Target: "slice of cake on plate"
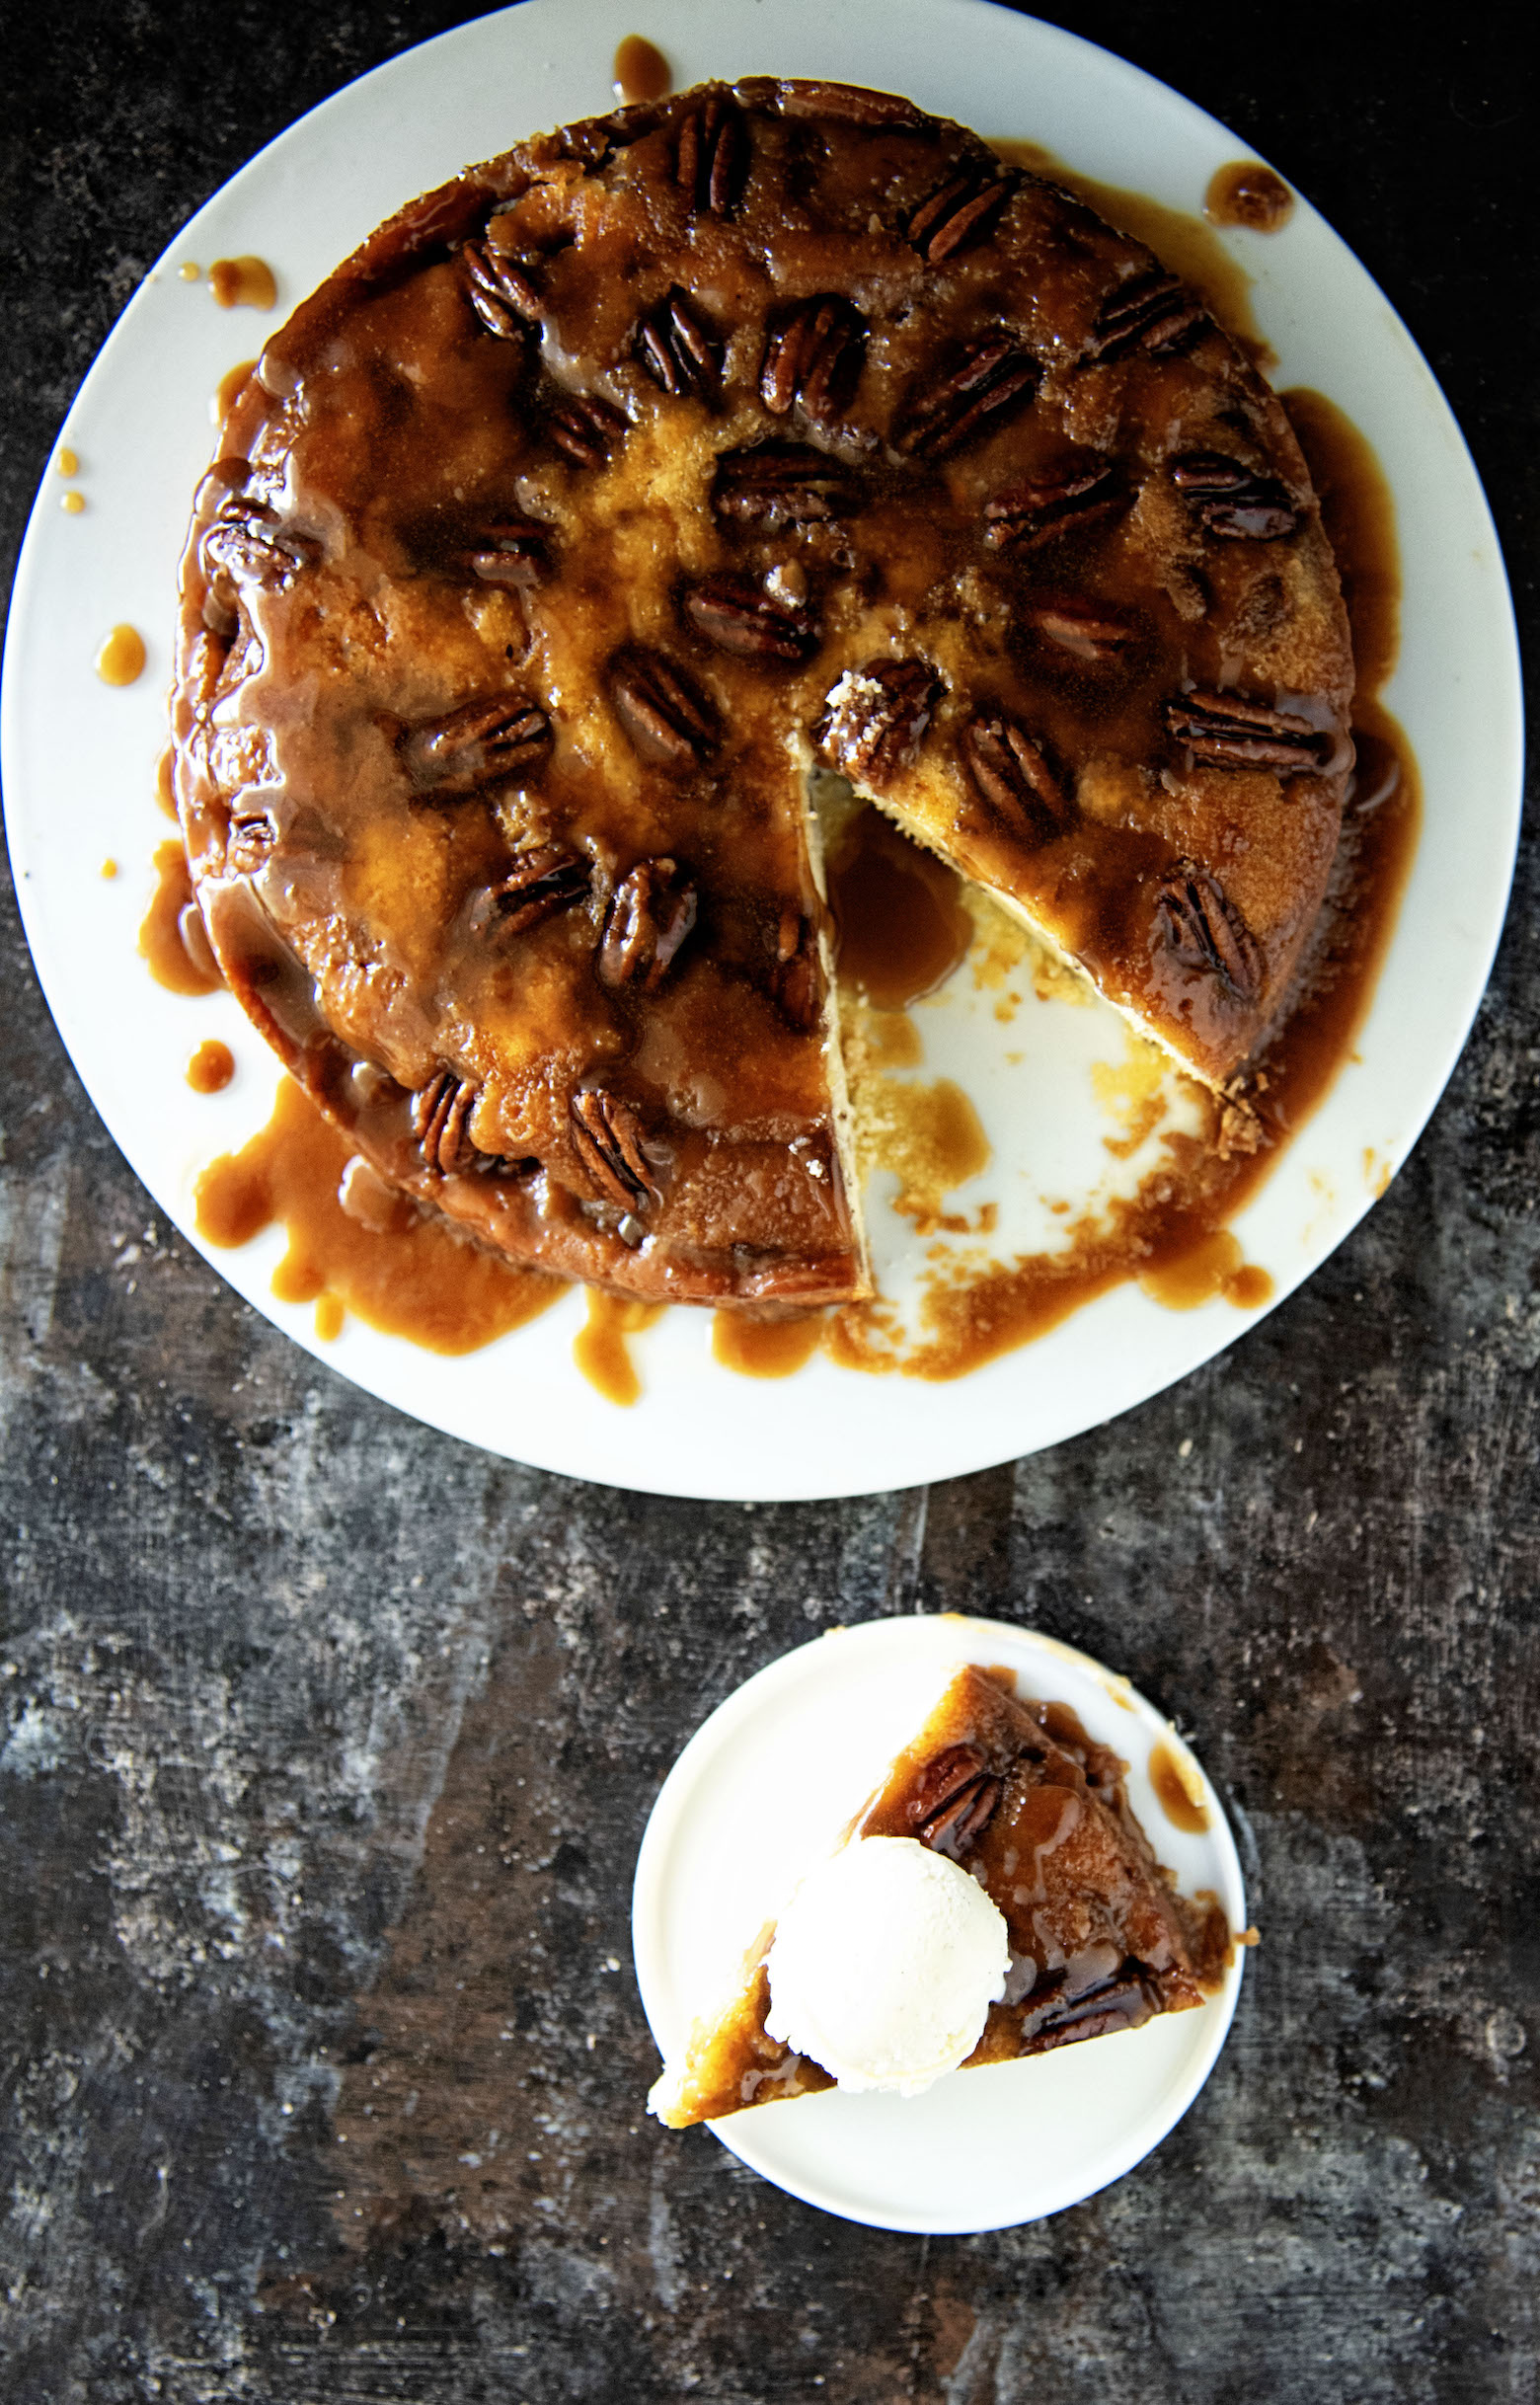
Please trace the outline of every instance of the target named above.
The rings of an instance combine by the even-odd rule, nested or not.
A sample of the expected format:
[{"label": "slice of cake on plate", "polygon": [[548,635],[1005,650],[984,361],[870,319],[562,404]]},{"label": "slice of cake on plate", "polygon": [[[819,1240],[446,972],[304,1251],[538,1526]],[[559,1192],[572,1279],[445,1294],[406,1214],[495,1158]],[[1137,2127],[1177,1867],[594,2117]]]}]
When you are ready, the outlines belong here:
[{"label": "slice of cake on plate", "polygon": [[959,1670],[912,1743],[898,1755],[833,1854],[810,1870],[780,1916],[751,1947],[736,1994],[694,2029],[682,2057],[667,2063],[650,2098],[651,2109],[673,2128],[835,2086],[913,2093],[955,2068],[1005,2061],[1138,2026],[1158,2014],[1198,2007],[1219,1988],[1232,1935],[1216,1900],[1180,1897],[1127,1803],[1118,1756],[1090,1739],[1068,1706],[1017,1698],[1008,1675],[969,1666]]}]

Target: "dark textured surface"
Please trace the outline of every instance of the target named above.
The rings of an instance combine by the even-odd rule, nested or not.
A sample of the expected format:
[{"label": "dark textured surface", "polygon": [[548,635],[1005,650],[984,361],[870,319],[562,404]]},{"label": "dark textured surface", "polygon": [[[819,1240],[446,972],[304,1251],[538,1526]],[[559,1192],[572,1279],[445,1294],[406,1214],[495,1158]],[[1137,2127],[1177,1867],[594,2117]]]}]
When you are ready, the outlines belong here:
[{"label": "dark textured surface", "polygon": [[[157,1223],[62,1057],[7,904],[0,1362],[7,1578],[0,1800],[6,2398],[23,2401],[670,2399],[989,2400],[1527,2400],[1540,2365],[1537,1706],[1540,1055],[1535,869],[1526,858],[1495,983],[1444,1104],[1392,1193],[1315,1280],[1229,1357],[1103,1435],[930,1493],[799,1509],[691,1507],[524,1474],[392,1416],[286,1346]],[[1266,1936],[1220,2071],[1177,2133],[1128,2181],[1044,2226],[925,2244],[828,2221],[762,2185],[703,2133],[669,2137],[638,2110],[654,2064],[628,1962],[628,1883],[645,1812],[684,1733],[750,1668],[829,1621],[955,1603],[1032,1621],[1108,1657],[1192,1728],[1233,1809]],[[1048,11],[1188,90],[1294,175],[1385,283],[1443,379],[1485,474],[1531,626],[1536,529],[1533,103],[1495,14],[1296,8],[1285,36],[1209,4]],[[137,277],[187,214],[270,134],[352,74],[456,20],[439,6],[195,9],[181,0],[11,19],[0,208],[10,238],[0,381],[6,543],[13,548],[70,393]]]}]

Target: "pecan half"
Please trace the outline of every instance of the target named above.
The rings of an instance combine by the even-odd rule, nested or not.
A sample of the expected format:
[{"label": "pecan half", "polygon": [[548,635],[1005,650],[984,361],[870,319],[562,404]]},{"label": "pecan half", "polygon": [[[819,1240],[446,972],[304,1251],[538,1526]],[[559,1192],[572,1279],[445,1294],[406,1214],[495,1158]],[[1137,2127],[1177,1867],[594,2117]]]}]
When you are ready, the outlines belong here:
[{"label": "pecan half", "polygon": [[1197,515],[1207,531],[1223,539],[1274,540],[1294,533],[1299,523],[1299,512],[1282,483],[1257,474],[1225,454],[1202,452],[1188,455],[1172,463],[1172,480],[1185,498],[1194,504]]},{"label": "pecan half", "polygon": [[1001,1779],[989,1771],[983,1749],[968,1742],[948,1748],[925,1765],[905,1812],[919,1841],[957,1861],[981,1835],[999,1803],[1004,1788]]},{"label": "pecan half", "polygon": [[1016,179],[1006,171],[980,160],[962,166],[932,192],[911,215],[906,229],[908,239],[928,265],[938,265],[990,229],[1014,187]]},{"label": "pecan half", "polygon": [[1245,921],[1211,874],[1184,861],[1158,885],[1154,918],[1157,937],[1183,966],[1218,974],[1240,1002],[1253,1005],[1261,996],[1264,974],[1263,952]]},{"label": "pecan half", "polygon": [[1082,356],[1088,361],[1102,363],[1124,357],[1137,349],[1153,356],[1171,353],[1208,321],[1208,311],[1174,274],[1157,266],[1131,274],[1105,296]]},{"label": "pecan half", "polygon": [[716,747],[720,734],[712,708],[678,669],[656,653],[632,645],[614,657],[609,666],[607,684],[616,715],[638,753],[645,759],[676,771],[699,765]]},{"label": "pecan half", "polygon": [[630,422],[620,409],[597,395],[564,392],[548,397],[544,410],[544,424],[550,439],[576,466],[597,468],[607,464],[617,439],[629,430]]},{"label": "pecan half", "polygon": [[829,521],[851,513],[858,498],[853,479],[840,462],[808,445],[769,443],[723,453],[718,459],[711,495],[713,506],[720,516],[772,528],[782,525]]},{"label": "pecan half", "polygon": [[521,339],[525,325],[541,321],[541,296],[529,275],[509,256],[482,241],[466,241],[460,254],[466,270],[468,295],[473,308],[487,330],[503,340]]},{"label": "pecan half", "polygon": [[412,1097],[411,1124],[426,1167],[446,1177],[466,1170],[478,1156],[468,1132],[468,1119],[478,1097],[478,1089],[445,1067]]},{"label": "pecan half", "polygon": [[500,694],[472,701],[445,717],[410,731],[402,746],[409,775],[419,792],[436,802],[463,800],[493,783],[528,777],[543,763],[552,739],[551,724],[544,710],[515,694]]},{"label": "pecan half", "polygon": [[598,952],[598,973],[606,986],[650,992],[659,983],[695,924],[698,906],[697,889],[670,858],[659,857],[638,863],[617,886]]},{"label": "pecan half", "polygon": [[1302,717],[1273,709],[1237,693],[1196,690],[1166,701],[1164,713],[1169,730],[1191,752],[1194,761],[1209,765],[1272,769],[1282,776],[1319,770],[1333,747],[1331,738]]},{"label": "pecan half", "polygon": [[673,396],[692,395],[710,403],[719,396],[723,348],[677,284],[639,321],[635,340],[637,351],[644,367],[664,392]]},{"label": "pecan half", "polygon": [[559,844],[545,844],[516,855],[507,874],[478,893],[469,913],[469,926],[474,935],[520,935],[584,898],[589,891],[591,871],[587,860]]},{"label": "pecan half", "polygon": [[817,641],[816,620],[805,603],[775,597],[751,577],[723,574],[707,578],[685,591],[683,606],[688,619],[717,649],[736,657],[795,662],[805,658]]},{"label": "pecan half", "polygon": [[1055,831],[1068,817],[1067,800],[1040,745],[1017,721],[1000,711],[980,711],[965,725],[958,743],[964,767],[981,798],[1009,821],[1027,820],[1035,831],[1041,831],[1044,821]]},{"label": "pecan half", "polygon": [[893,436],[895,447],[907,456],[938,462],[991,431],[1034,399],[1041,376],[1038,362],[1006,332],[996,332],[969,345],[959,366],[938,385],[927,379],[923,393],[901,419]]},{"label": "pecan half", "polygon": [[675,179],[694,210],[729,217],[741,196],[750,161],[750,141],[746,120],[734,102],[720,92],[712,92],[701,105],[687,115],[680,127],[675,156]]},{"label": "pecan half", "polygon": [[1104,464],[1078,472],[1025,481],[998,494],[984,504],[985,542],[995,549],[1031,549],[1063,532],[1077,532],[1126,505],[1128,495],[1115,469]]},{"label": "pecan half", "polygon": [[793,909],[782,913],[777,935],[777,962],[772,976],[772,990],[779,1009],[794,1029],[805,1035],[817,1025],[822,1015],[823,983],[816,933],[811,921]]},{"label": "pecan half", "polygon": [[464,564],[484,582],[527,589],[545,580],[550,568],[548,546],[552,528],[541,520],[513,518],[495,522],[479,530],[472,544],[462,553]]},{"label": "pecan half", "polygon": [[1044,639],[1087,661],[1104,664],[1117,658],[1138,639],[1139,625],[1129,614],[1079,595],[1034,595],[1022,607],[1022,615]]},{"label": "pecan half", "polygon": [[900,97],[866,88],[812,79],[745,79],[737,86],[744,99],[756,98],[763,105],[778,105],[783,115],[794,116],[827,117],[859,125],[898,127],[915,126],[922,122],[921,115],[914,105]]},{"label": "pecan half", "polygon": [[273,508],[264,503],[231,498],[201,538],[200,554],[205,573],[212,581],[223,576],[238,586],[250,584],[269,589],[284,588],[315,556],[315,543],[284,526]]},{"label": "pecan half", "polygon": [[825,714],[815,731],[815,738],[830,763],[853,779],[884,785],[912,761],[944,687],[934,668],[922,660],[877,658],[858,670],[847,670],[827,696]]},{"label": "pecan half", "polygon": [[603,1198],[626,1211],[643,1211],[659,1199],[641,1142],[641,1122],[631,1104],[598,1088],[585,1088],[572,1095],[569,1106],[575,1146],[580,1163]]},{"label": "pecan half", "polygon": [[773,416],[786,417],[798,406],[813,424],[823,424],[848,406],[860,377],[867,330],[865,322],[848,301],[836,294],[817,294],[802,301],[770,323],[760,374],[760,393],[765,407]]}]

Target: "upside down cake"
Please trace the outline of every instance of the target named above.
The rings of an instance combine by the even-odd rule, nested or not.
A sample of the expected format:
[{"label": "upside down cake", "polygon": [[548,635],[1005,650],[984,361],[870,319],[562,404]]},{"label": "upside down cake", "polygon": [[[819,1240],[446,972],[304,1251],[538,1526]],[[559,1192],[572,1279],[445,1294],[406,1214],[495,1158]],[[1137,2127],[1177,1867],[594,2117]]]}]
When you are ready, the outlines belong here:
[{"label": "upside down cake", "polygon": [[849,87],[747,79],[566,127],[467,172],[383,226],[276,334],[227,417],[186,551],[174,725],[178,802],[198,900],[228,984],[306,1089],[387,1178],[506,1256],[653,1299],[819,1303],[868,1292],[834,1010],[833,948],[808,772],[819,760],[991,892],[1200,1079],[1223,1085],[1276,1020],[1324,894],[1350,766],[1351,655],[1336,571],[1302,458],[1277,400],[1192,291],[1076,198],[900,99]]},{"label": "upside down cake", "polygon": [[[1126,1800],[1121,1759],[1090,1738],[1069,1706],[1017,1697],[1010,1675],[967,1666],[957,1672],[932,1713],[850,1826],[846,1845],[874,1838],[910,1838],[960,1864],[983,1889],[1004,1918],[1010,1960],[1003,1986],[962,2068],[1020,2058],[1143,2024],[1158,2014],[1197,2007],[1219,1988],[1232,1936],[1217,1901],[1181,1897]],[[836,2083],[819,2063],[768,2032],[773,1923],[751,1947],[739,1991],[696,2029],[682,2058],[665,2066],[649,2102],[665,2125],[682,2128],[748,2107],[824,2090]]]}]

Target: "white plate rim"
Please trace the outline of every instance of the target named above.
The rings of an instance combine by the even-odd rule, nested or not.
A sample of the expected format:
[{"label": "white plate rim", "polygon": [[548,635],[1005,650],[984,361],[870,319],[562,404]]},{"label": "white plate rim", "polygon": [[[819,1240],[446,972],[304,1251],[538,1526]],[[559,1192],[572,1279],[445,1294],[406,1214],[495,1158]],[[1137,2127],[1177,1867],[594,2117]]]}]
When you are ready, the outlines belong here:
[{"label": "white plate rim", "polygon": [[[1087,1307],[1054,1334],[944,1390],[901,1378],[867,1380],[853,1410],[847,1373],[819,1359],[789,1390],[736,1380],[707,1363],[704,1333],[658,1328],[645,1342],[649,1395],[631,1416],[569,1391],[580,1383],[565,1357],[574,1303],[467,1360],[484,1368],[448,1380],[438,1359],[353,1323],[338,1347],[317,1340],[301,1307],[276,1304],[266,1287],[277,1238],[233,1255],[210,1250],[192,1225],[191,1169],[150,1140],[130,1083],[107,1073],[45,902],[37,809],[29,792],[33,642],[50,550],[57,554],[56,484],[44,479],[22,551],[8,635],[0,725],[8,796],[7,828],[24,925],[58,1031],[111,1131],[154,1199],[222,1278],[320,1360],[412,1415],[517,1461],[646,1491],[733,1500],[801,1500],[879,1491],[978,1470],[1080,1434],[1158,1394],[1258,1323],[1217,1302],[1179,1321],[1127,1286]],[[1491,517],[1465,444],[1421,353],[1370,277],[1303,200],[1295,215],[1322,259],[1332,258],[1400,362],[1404,397],[1442,443],[1454,519],[1484,568],[1481,631],[1490,655],[1486,691],[1452,705],[1486,714],[1485,836],[1460,902],[1460,973],[1445,983],[1414,1083],[1380,1128],[1365,1097],[1361,1125],[1383,1189],[1424,1126],[1467,1039],[1501,935],[1517,838],[1522,757],[1521,700],[1511,603]],[[1209,116],[1141,71],[1062,30],[971,0],[912,0],[897,19],[873,0],[798,0],[770,25],[751,0],[723,0],[708,24],[687,0],[655,0],[648,26],[691,74],[761,66],[829,73],[880,26],[885,76],[941,109],[936,88],[986,23],[991,53],[1036,61],[1038,74],[1112,83],[1130,112],[1128,156],[1177,140],[1205,158],[1248,148]],[[72,405],[68,426],[85,423],[148,325],[153,282],[239,213],[257,188],[281,194],[315,144],[335,141],[360,106],[394,111],[408,83],[441,70],[453,76],[508,39],[527,59],[572,44],[573,18],[561,0],[526,0],[384,63],[281,133],[191,219],[124,312]],[[1375,1189],[1330,1196],[1293,1257],[1278,1228],[1281,1186],[1302,1136],[1234,1225],[1274,1278],[1273,1308],[1336,1248],[1375,1200]],[[589,53],[605,53],[636,14],[621,0],[593,0],[581,23]],[[1251,238],[1260,315],[1269,327],[1270,257]],[[691,1443],[677,1441],[670,1418],[705,1394]],[[1339,1107],[1346,1069],[1310,1126]],[[1428,875],[1426,826],[1412,885]],[[239,1016],[216,997],[221,1035]],[[1406,926],[1392,943],[1382,995]],[[1008,130],[976,110],[984,131]],[[1429,827],[1441,797],[1427,791]],[[1081,149],[1071,163],[1098,174]],[[1086,1356],[1107,1365],[1088,1379]]]},{"label": "white plate rim", "polygon": [[[977,1615],[898,1615],[830,1630],[772,1660],[718,1704],[685,1745],[659,1790],[644,1831],[633,1885],[632,1929],[634,1963],[644,2011],[661,2053],[678,2024],[668,1943],[670,1856],[697,1806],[698,1792],[722,1757],[766,1711],[820,1684],[837,1650],[844,1673],[878,1668],[885,1657],[1003,1663],[1017,1671],[1027,1691],[1044,1694],[1066,1673],[1105,1693],[1112,1717],[1098,1725],[1082,1711],[1091,1734],[1125,1753],[1116,1713],[1130,1714],[1150,1746],[1164,1740],[1198,1782],[1208,1813],[1214,1888],[1235,1931],[1249,1926],[1244,1875],[1222,1801],[1193,1747],[1137,1688],[1093,1657],[1038,1630]],[[1213,2071],[1239,2005],[1248,1948],[1236,1946],[1220,1991],[1205,2006],[1179,2017],[1196,2041],[1179,2078],[1128,2128],[1123,2144],[1050,2191],[1051,2200],[1019,2213],[929,2215],[903,2211],[876,2196],[854,2211],[848,2193],[814,2178],[790,2172],[776,2133],[788,2129],[773,2106],[704,2125],[732,2154],[786,2193],[839,2218],[917,2235],[959,2235],[1011,2226],[1071,2209],[1135,2169],[1185,2117]],[[1003,2109],[1031,2115],[1031,2090],[1010,2087],[1018,2065],[953,2075],[955,2081],[989,2076]],[[1162,1855],[1179,1842],[1140,1797],[1147,1782],[1138,1763],[1131,1763],[1127,1782],[1141,1821]],[[906,2099],[881,2099],[886,2113],[905,2113]]]}]

